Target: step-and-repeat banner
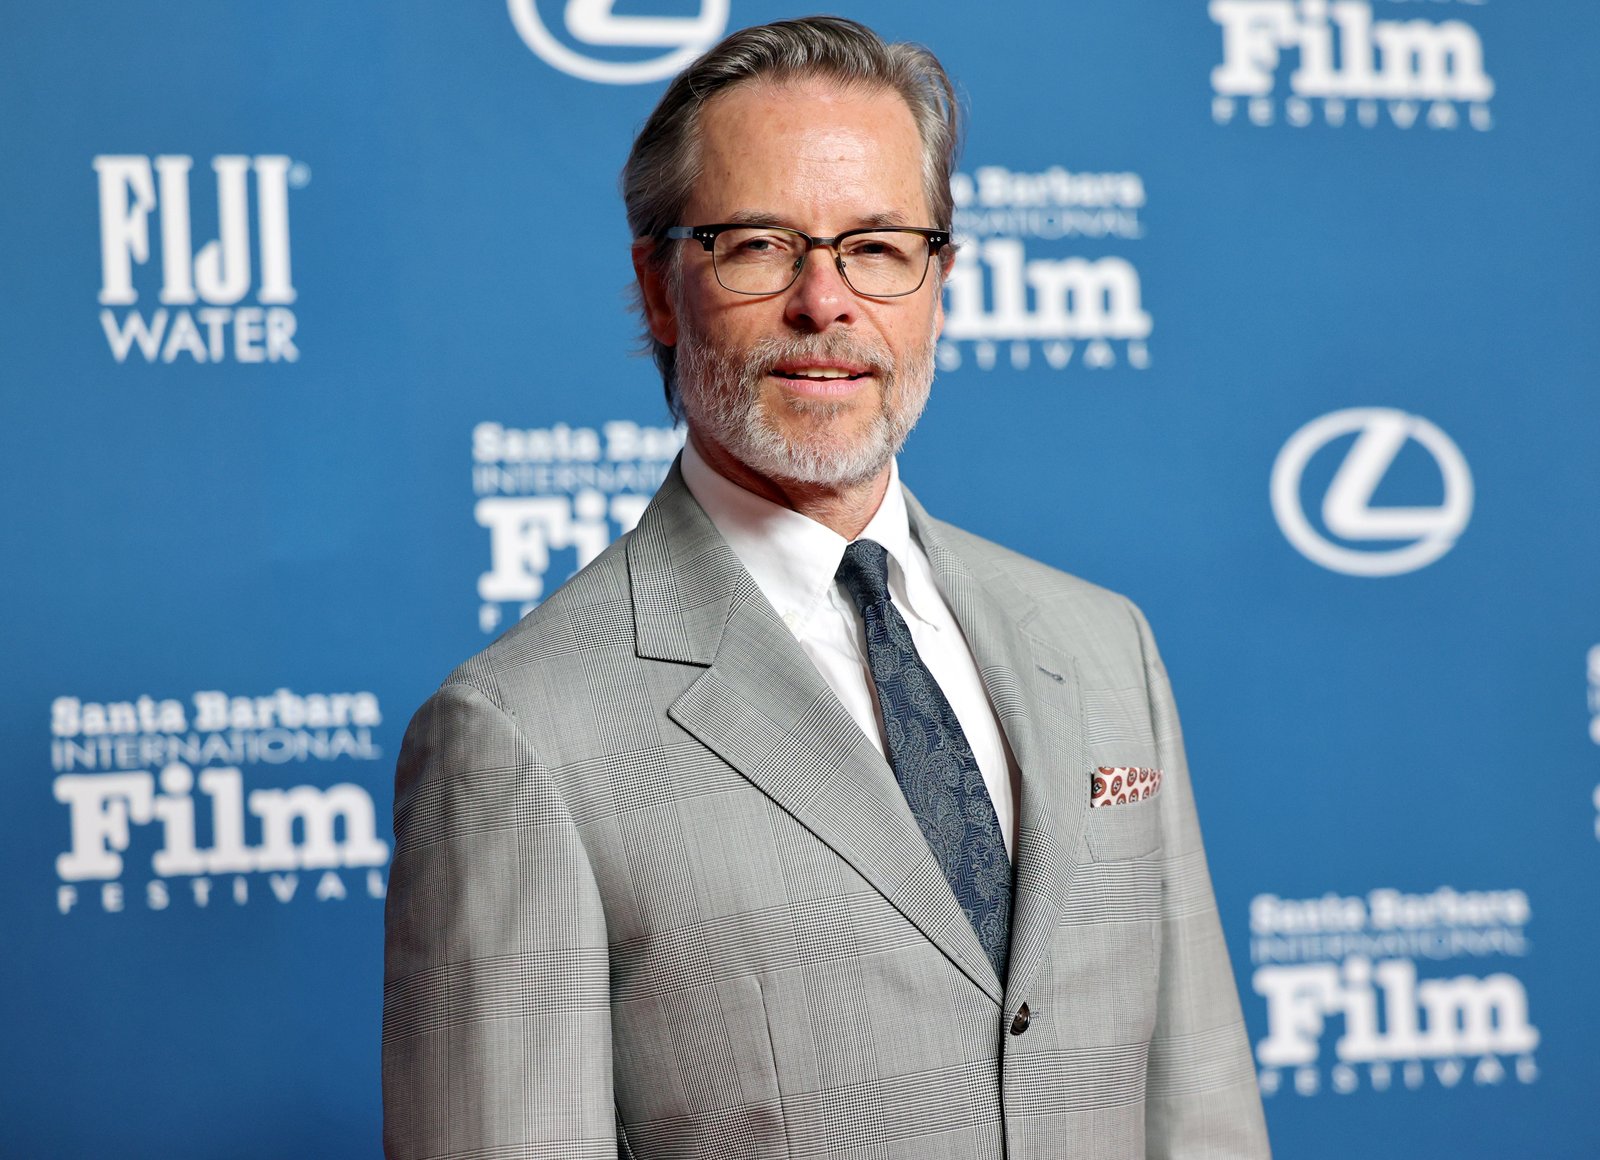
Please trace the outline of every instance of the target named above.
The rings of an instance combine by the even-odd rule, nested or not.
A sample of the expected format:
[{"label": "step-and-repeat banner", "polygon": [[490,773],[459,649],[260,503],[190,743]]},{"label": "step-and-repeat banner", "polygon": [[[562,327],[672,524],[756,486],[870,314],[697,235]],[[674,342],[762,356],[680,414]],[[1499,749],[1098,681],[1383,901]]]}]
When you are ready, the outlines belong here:
[{"label": "step-and-repeat banner", "polygon": [[[615,181],[631,137],[672,73],[731,27],[798,13],[765,0],[207,4],[64,2],[10,7],[0,48],[0,200],[4,639],[3,1023],[0,1154],[23,1157],[375,1156],[382,941],[394,760],[408,716],[443,676],[630,527],[681,445],[627,308],[629,242]],[[1004,5],[858,0],[846,13],[938,52],[962,85],[972,124],[954,191],[959,239],[932,406],[902,458],[903,476],[934,513],[1135,598],[1155,623],[1183,708],[1203,821],[1273,1139],[1282,1157],[1575,1156],[1600,1153],[1596,889],[1600,879],[1600,107],[1600,8],[1580,0],[1038,0]]]}]

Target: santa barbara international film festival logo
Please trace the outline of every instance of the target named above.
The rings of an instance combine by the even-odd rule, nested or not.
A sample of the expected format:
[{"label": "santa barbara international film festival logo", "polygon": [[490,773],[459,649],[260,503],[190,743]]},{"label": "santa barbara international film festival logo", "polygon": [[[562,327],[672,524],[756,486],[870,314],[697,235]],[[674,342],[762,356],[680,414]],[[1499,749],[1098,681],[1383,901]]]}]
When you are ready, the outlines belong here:
[{"label": "santa barbara international film festival logo", "polygon": [[1144,235],[1139,213],[1147,201],[1144,184],[1138,173],[1071,172],[1057,165],[1038,172],[1014,171],[1001,165],[985,165],[953,175],[954,233],[961,249],[946,285],[945,322],[936,357],[940,371],[996,369],[1055,371],[1149,366],[1152,317],[1143,307],[1141,276],[1124,252]]},{"label": "santa barbara international film festival logo", "polygon": [[[120,363],[135,355],[150,363],[278,363],[298,360],[290,243],[289,194],[309,183],[310,168],[283,155],[219,155],[204,164],[187,155],[102,155],[93,159],[98,178],[101,257],[100,322],[113,357]],[[215,235],[196,248],[196,236]]]},{"label": "santa barbara international film festival logo", "polygon": [[[1293,434],[1279,453],[1271,472],[1270,496],[1273,513],[1285,537],[1308,559],[1331,570],[1357,576],[1380,577],[1415,571],[1439,559],[1452,548],[1470,520],[1474,496],[1471,473],[1462,452],[1446,434],[1426,418],[1390,408],[1350,408],[1319,417]],[[1322,477],[1335,460],[1339,464],[1325,484],[1318,527],[1304,501],[1317,490],[1311,480]],[[1381,506],[1373,501],[1382,493],[1394,498],[1432,499],[1428,504]]]},{"label": "santa barbara international film festival logo", "polygon": [[695,15],[635,13],[616,13],[617,0],[507,0],[510,19],[524,42],[546,63],[574,77],[598,83],[619,84],[645,83],[670,78],[721,39],[729,22],[729,0],[700,0]]},{"label": "santa barbara international film festival logo", "polygon": [[480,629],[491,633],[528,611],[574,573],[595,559],[616,537],[632,530],[685,442],[686,429],[643,426],[630,420],[611,420],[597,428],[559,423],[547,428],[514,429],[495,422],[480,422],[472,432],[472,475],[476,522],[489,532],[490,567],[478,580]]},{"label": "santa barbara international film festival logo", "polygon": [[[1485,70],[1483,41],[1478,30],[1464,18],[1485,0],[1318,0],[1211,0],[1207,11],[1220,30],[1222,62],[1211,70],[1213,120],[1219,124],[1282,125],[1303,128],[1319,122],[1331,127],[1391,125],[1403,131],[1418,126],[1449,131],[1465,125],[1483,132],[1494,126],[1489,104],[1496,86]],[[1449,20],[1434,18],[1443,5],[1451,8]]]},{"label": "santa barbara international film festival logo", "polygon": [[1541,1034],[1530,1021],[1528,993],[1522,981],[1507,969],[1529,954],[1530,901],[1522,890],[1464,892],[1444,887],[1412,895],[1388,888],[1370,890],[1364,897],[1331,894],[1302,900],[1259,894],[1250,903],[1252,989],[1265,1005],[1266,1034],[1255,1044],[1260,1089],[1269,1097],[1285,1091],[1305,1096],[1413,1090],[1428,1086],[1450,1089],[1533,1083],[1539,1074],[1534,1054]]},{"label": "santa barbara international film festival logo", "polygon": [[367,790],[350,779],[350,764],[378,762],[383,756],[371,733],[382,720],[378,700],[372,692],[299,694],[282,687],[265,696],[241,696],[208,689],[183,698],[138,697],[109,703],[60,695],[49,706],[54,799],[65,809],[62,828],[66,848],[56,859],[56,909],[64,914],[244,906],[259,898],[281,903],[384,898],[389,846],[378,837],[374,803]]}]

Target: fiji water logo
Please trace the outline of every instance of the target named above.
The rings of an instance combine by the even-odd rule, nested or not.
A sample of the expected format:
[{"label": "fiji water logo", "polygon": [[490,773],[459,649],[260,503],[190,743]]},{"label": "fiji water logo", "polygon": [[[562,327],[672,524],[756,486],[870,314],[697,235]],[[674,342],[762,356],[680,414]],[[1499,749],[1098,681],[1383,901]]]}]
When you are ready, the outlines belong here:
[{"label": "fiji water logo", "polygon": [[[210,181],[197,174],[195,159],[184,155],[102,155],[93,159],[98,178],[101,257],[100,320],[111,353],[119,364],[136,355],[148,363],[293,362],[298,359],[291,256],[289,194],[309,181],[309,168],[283,155],[218,155],[209,161]],[[197,247],[195,236],[202,219],[216,235]]]},{"label": "fiji water logo", "polygon": [[1419,963],[1480,958],[1520,958],[1529,952],[1524,928],[1531,915],[1523,891],[1459,892],[1445,886],[1430,894],[1411,895],[1390,889],[1372,890],[1367,896],[1288,900],[1262,894],[1251,905],[1252,990],[1265,1002],[1266,1034],[1256,1043],[1259,1085],[1266,1096],[1288,1089],[1299,1095],[1416,1089],[1428,1084],[1444,1088],[1534,1082],[1539,1075],[1534,1053],[1541,1035],[1530,1021],[1528,993],[1520,978],[1506,970],[1420,974]]},{"label": "fiji water logo", "polygon": [[1432,129],[1455,129],[1463,124],[1484,131],[1493,125],[1489,104],[1496,86],[1485,70],[1483,45],[1479,32],[1465,20],[1376,19],[1372,0],[1211,0],[1207,10],[1221,32],[1222,62],[1211,71],[1213,120],[1222,125],[1242,120],[1261,127],[1282,122],[1300,128],[1319,120],[1334,128],[1349,123],[1371,128],[1385,121],[1403,130],[1421,124]]},{"label": "fiji water logo", "polygon": [[1148,341],[1154,322],[1144,307],[1141,276],[1123,248],[1144,236],[1139,214],[1147,201],[1143,181],[1133,173],[1073,173],[1058,166],[1039,172],[1017,172],[994,164],[953,176],[954,230],[961,245],[957,261],[945,284],[945,322],[937,354],[940,370],[1104,369],[1124,365],[1143,370],[1151,364]]},{"label": "fiji water logo", "polygon": [[596,428],[558,424],[548,428],[511,428],[495,422],[479,423],[473,431],[472,449],[476,523],[488,531],[490,566],[478,579],[479,627],[491,633],[534,608],[552,589],[600,555],[618,537],[632,530],[684,444],[686,429],[650,427],[628,420],[612,420]]}]

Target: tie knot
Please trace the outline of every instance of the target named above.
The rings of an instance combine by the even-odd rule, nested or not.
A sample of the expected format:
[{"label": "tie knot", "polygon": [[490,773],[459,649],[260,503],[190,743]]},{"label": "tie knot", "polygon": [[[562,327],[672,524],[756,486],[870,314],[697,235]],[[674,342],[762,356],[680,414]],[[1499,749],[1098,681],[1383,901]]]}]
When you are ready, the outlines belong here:
[{"label": "tie knot", "polygon": [[844,586],[863,613],[867,608],[889,603],[889,595],[887,586],[888,554],[884,546],[874,540],[855,540],[847,546],[834,578]]}]

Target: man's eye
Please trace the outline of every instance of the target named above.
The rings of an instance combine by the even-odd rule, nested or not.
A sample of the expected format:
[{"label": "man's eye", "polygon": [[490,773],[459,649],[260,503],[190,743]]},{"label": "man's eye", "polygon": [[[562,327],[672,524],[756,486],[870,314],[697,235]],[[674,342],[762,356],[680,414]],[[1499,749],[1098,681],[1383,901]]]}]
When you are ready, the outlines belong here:
[{"label": "man's eye", "polygon": [[793,242],[780,236],[770,235],[737,236],[731,243],[731,251],[741,256],[758,257],[778,255],[786,253],[793,248]]},{"label": "man's eye", "polygon": [[861,237],[852,241],[847,250],[847,257],[877,261],[898,261],[908,257],[908,250],[896,240],[873,237]]}]

